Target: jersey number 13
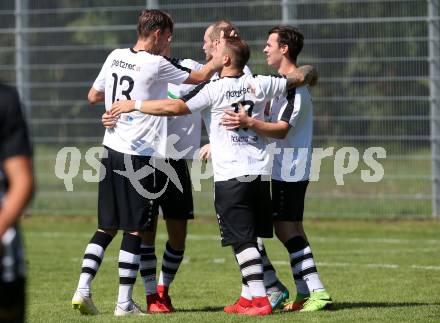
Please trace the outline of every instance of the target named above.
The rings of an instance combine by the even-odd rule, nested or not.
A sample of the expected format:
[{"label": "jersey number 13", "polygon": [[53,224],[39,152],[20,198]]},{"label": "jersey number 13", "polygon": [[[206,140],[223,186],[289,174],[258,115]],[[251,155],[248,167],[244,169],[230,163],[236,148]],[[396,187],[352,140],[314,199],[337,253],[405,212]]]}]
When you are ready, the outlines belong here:
[{"label": "jersey number 13", "polygon": [[[112,97],[112,103],[114,103],[116,98],[116,91],[118,84],[118,82],[121,87],[125,81],[126,84],[128,81],[128,88],[124,90],[121,91],[121,94],[125,96],[127,100],[131,100],[130,93],[133,89],[134,85],[134,80],[129,76],[125,75],[119,78],[118,75],[116,73],[112,73],[112,76],[114,80],[113,86]],[[118,80],[118,78],[119,79],[119,83]]]}]

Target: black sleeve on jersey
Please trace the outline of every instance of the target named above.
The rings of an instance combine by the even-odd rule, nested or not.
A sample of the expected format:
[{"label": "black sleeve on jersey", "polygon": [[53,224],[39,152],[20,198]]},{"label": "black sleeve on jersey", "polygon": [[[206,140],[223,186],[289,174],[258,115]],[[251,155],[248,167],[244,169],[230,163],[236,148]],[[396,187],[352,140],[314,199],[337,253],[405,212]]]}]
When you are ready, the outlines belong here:
[{"label": "black sleeve on jersey", "polygon": [[206,84],[210,83],[210,80],[203,82],[199,84],[192,90],[188,93],[182,97],[180,99],[184,101],[185,102],[189,101],[192,98],[200,92]]},{"label": "black sleeve on jersey", "polygon": [[296,92],[296,89],[294,88],[290,90],[287,93],[286,100],[287,98],[287,105],[282,115],[280,120],[284,121],[288,123],[290,122],[290,119],[294,110],[294,104]]},{"label": "black sleeve on jersey", "polygon": [[0,116],[1,114],[0,123],[0,160],[2,161],[10,157],[17,156],[26,156],[30,157],[32,153],[26,123],[23,116],[17,91],[16,90],[3,84],[0,84]]},{"label": "black sleeve on jersey", "polygon": [[179,69],[180,69],[189,73],[191,73],[192,70],[188,68],[184,67],[179,64],[179,59],[175,58],[170,58],[166,56],[162,56],[174,66]]}]

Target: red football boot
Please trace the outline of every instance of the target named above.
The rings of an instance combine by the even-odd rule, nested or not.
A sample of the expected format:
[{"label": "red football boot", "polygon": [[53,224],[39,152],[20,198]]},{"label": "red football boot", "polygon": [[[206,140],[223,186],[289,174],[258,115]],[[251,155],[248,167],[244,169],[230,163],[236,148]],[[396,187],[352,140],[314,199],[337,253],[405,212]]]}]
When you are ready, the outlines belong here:
[{"label": "red football boot", "polygon": [[241,314],[245,312],[248,308],[252,306],[252,301],[247,299],[243,297],[240,297],[234,304],[230,305],[224,307],[224,312],[227,313],[232,313]]},{"label": "red football boot", "polygon": [[163,308],[169,313],[174,311],[175,310],[172,304],[170,296],[168,294],[168,287],[161,285],[157,285],[157,292],[160,299],[160,302]]},{"label": "red football boot", "polygon": [[170,313],[169,309],[162,304],[161,299],[157,293],[151,295],[147,295],[146,299],[147,303],[147,313],[151,314],[166,313]]},{"label": "red football boot", "polygon": [[256,297],[252,299],[252,306],[246,309],[242,314],[246,315],[255,316],[260,316],[272,314],[272,308],[267,296],[263,297]]}]

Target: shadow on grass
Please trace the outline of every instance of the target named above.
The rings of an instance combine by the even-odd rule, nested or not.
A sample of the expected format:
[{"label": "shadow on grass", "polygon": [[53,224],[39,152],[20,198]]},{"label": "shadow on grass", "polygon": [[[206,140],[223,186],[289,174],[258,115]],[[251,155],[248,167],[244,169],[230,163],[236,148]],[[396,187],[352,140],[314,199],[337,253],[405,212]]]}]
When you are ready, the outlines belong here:
[{"label": "shadow on grass", "polygon": [[223,307],[210,307],[196,308],[180,309],[176,309],[176,312],[183,312],[181,313],[188,312],[195,312],[193,313],[202,312],[223,312],[223,308],[225,307],[221,306]]},{"label": "shadow on grass", "polygon": [[[349,309],[374,308],[390,308],[407,307],[428,306],[433,305],[440,306],[440,303],[427,303],[405,302],[394,302],[396,303],[388,302],[339,302],[335,303],[329,308],[327,310],[331,311],[335,311]],[[202,308],[178,309],[175,310],[182,313],[189,312],[194,313],[201,312],[223,312],[223,307],[206,307]],[[285,314],[281,311],[277,310],[272,314]]]},{"label": "shadow on grass", "polygon": [[440,305],[440,303],[426,303],[406,302],[335,302],[328,310],[334,311],[347,309],[366,308],[387,308],[408,307],[426,306],[433,305]]}]

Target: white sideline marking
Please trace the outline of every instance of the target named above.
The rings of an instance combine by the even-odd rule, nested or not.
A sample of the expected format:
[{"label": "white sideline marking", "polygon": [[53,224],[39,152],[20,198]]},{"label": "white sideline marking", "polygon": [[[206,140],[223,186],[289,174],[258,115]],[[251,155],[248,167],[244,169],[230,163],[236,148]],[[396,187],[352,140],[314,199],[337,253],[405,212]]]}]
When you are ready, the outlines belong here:
[{"label": "white sideline marking", "polygon": [[182,264],[188,264],[190,261],[190,257],[184,257],[183,261],[182,259]]},{"label": "white sideline marking", "polygon": [[[392,269],[399,268],[399,265],[395,264],[382,264],[378,263],[368,264],[364,264],[344,263],[336,263],[320,262],[316,262],[317,266],[332,267],[352,267],[359,266],[375,268],[390,268]],[[290,267],[290,263],[287,261],[272,261],[272,264],[277,265],[289,265]],[[427,268],[422,268],[425,269]]]},{"label": "white sideline marking", "polygon": [[408,243],[421,242],[425,242],[431,244],[440,244],[440,240],[434,239],[398,239],[376,238],[343,238],[323,237],[318,237],[310,239],[313,241],[324,242],[329,242],[336,241],[334,242],[342,241],[346,242],[363,243],[374,243],[395,244]]},{"label": "white sideline marking", "polygon": [[[218,235],[202,235],[192,234],[188,234],[186,239],[198,241],[200,240],[204,241],[208,240],[212,240],[216,241],[220,240],[220,236]],[[164,239],[168,239],[168,235],[162,233],[156,236],[160,237],[158,238]]]},{"label": "white sideline marking", "polygon": [[337,267],[349,267],[354,266],[354,264],[346,263],[332,263],[320,262],[315,263],[319,266]]},{"label": "white sideline marking", "polygon": [[[440,244],[440,240],[434,239],[397,239],[375,238],[344,238],[322,237],[312,238],[311,241],[328,242],[340,242],[371,243],[394,244],[408,243],[411,244],[417,243]],[[24,233],[27,236],[35,236],[47,238],[73,237],[76,238],[90,238],[93,232],[85,233],[81,233],[53,231],[29,231]],[[317,266],[340,267],[354,267],[359,266],[371,268],[382,268],[386,269],[407,268],[406,266],[402,266],[395,264],[366,264],[344,263],[333,263],[317,262]],[[187,237],[188,240],[199,241],[219,241],[220,237],[217,235],[205,235],[189,234]],[[419,270],[440,270],[440,266],[426,265],[413,265],[408,268]],[[276,265],[291,265],[288,261],[279,260],[281,261],[276,260],[271,262]],[[162,233],[157,235],[157,238],[164,241],[168,239],[167,234]],[[225,258],[216,258],[211,261],[220,264],[225,262]],[[105,262],[113,261],[111,262],[117,261],[118,258],[114,257],[104,257]],[[71,261],[77,262],[82,260],[82,258],[71,258]],[[184,258],[183,263],[189,263],[191,259]]]},{"label": "white sideline marking", "polygon": [[425,266],[417,265],[413,265],[410,267],[416,269],[433,270],[440,270],[440,266]]},{"label": "white sideline marking", "polygon": [[[373,268],[396,269],[401,268],[408,269],[407,266],[403,266],[396,264],[372,263],[366,264],[346,263],[342,263],[334,262],[336,263],[322,262],[316,262],[317,266],[328,267],[362,267]],[[409,268],[413,269],[422,270],[440,270],[440,266],[426,265],[413,265],[409,267]],[[273,260],[272,263],[274,265],[286,266],[290,266],[290,262],[283,260]],[[227,263],[225,258],[212,258],[212,263],[219,264]],[[104,257],[103,262],[116,262],[118,259],[118,257]],[[191,262],[191,257],[185,257],[181,263],[187,264]],[[70,261],[75,262],[82,262],[82,258],[75,257],[70,259]]]},{"label": "white sideline marking", "polygon": [[[314,242],[343,242],[366,243],[372,243],[395,244],[408,243],[412,244],[417,243],[440,244],[440,239],[398,239],[376,238],[347,238],[325,237],[316,237],[311,239],[313,243]],[[36,236],[50,238],[56,238],[69,236],[70,237],[85,237],[90,238],[94,232],[91,231],[88,233],[63,232],[57,231],[25,231],[25,236]],[[217,235],[208,235],[188,234],[187,239],[194,241],[219,241],[221,236]],[[159,240],[164,240],[168,239],[167,234],[161,233],[156,235]]]},{"label": "white sideline marking", "polygon": [[394,269],[399,268],[399,265],[395,264],[367,264],[364,266],[372,268],[387,268]]},{"label": "white sideline marking", "polygon": [[[317,266],[330,267],[355,267],[357,266],[373,268],[382,268],[391,269],[404,268],[407,266],[401,266],[397,264],[388,264],[374,263],[366,264],[344,263],[336,263],[320,262],[316,262]],[[440,270],[440,266],[429,266],[417,265],[413,265],[409,268],[415,269],[428,270]],[[272,264],[277,265],[289,265],[291,264],[287,261],[272,261]]]},{"label": "white sideline marking", "polygon": [[274,265],[289,265],[290,267],[290,262],[282,260],[281,261],[275,260],[274,260],[270,262]]}]

